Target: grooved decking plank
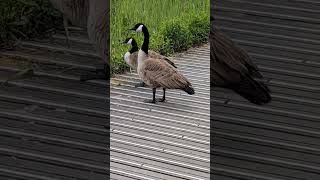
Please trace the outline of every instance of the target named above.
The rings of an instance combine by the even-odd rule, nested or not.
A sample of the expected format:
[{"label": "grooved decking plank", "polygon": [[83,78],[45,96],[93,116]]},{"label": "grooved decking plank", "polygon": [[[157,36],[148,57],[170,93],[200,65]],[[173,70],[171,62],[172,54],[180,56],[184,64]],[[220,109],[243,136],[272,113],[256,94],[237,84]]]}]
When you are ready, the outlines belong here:
[{"label": "grooved decking plank", "polygon": [[[134,88],[133,84],[139,82],[139,78],[137,74],[125,74],[116,76],[115,79],[122,84],[111,87],[111,127],[112,131],[111,140],[111,147],[119,147],[122,152],[131,152],[125,156],[131,160],[146,161],[146,166],[141,166],[140,171],[149,171],[146,176],[150,178],[154,175],[156,179],[164,178],[159,174],[164,174],[167,179],[210,179],[210,173],[209,148],[210,147],[209,94],[209,49],[208,44],[204,46],[188,50],[188,51],[172,58],[178,67],[178,70],[184,74],[191,82],[195,88],[196,94],[191,97],[182,91],[174,90],[168,90],[166,95],[167,99],[167,103],[149,104],[144,103],[142,100],[153,97],[150,88]],[[157,170],[148,168],[148,161],[144,158],[151,158],[155,162],[151,164],[157,166]],[[116,153],[111,151],[111,157],[116,156],[121,157]],[[133,149],[128,146],[130,141],[136,148]],[[159,89],[158,96],[161,96]],[[138,121],[142,119],[146,121]],[[112,162],[111,165],[117,162]]]},{"label": "grooved decking plank", "polygon": [[268,85],[271,90],[272,102],[261,107],[250,104],[230,91],[215,87],[211,93],[231,99],[227,104],[211,103],[212,125],[211,132],[213,139],[212,155],[213,159],[212,164],[213,177],[232,179],[242,178],[247,179],[318,179],[320,175],[318,169],[320,161],[319,155],[320,151],[319,130],[320,125],[318,120],[319,114],[319,71],[318,61],[320,56],[319,51],[320,29],[319,22],[314,14],[320,10],[319,2],[306,0],[288,1],[236,0],[216,1],[213,9],[216,19],[215,25],[226,33],[235,42],[241,47],[247,50],[265,78]]}]

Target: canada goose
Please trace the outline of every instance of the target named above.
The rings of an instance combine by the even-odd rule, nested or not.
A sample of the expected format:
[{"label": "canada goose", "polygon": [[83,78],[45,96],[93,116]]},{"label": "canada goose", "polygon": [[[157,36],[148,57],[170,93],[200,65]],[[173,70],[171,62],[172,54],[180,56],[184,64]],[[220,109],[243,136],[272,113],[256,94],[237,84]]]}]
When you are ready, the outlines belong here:
[{"label": "canada goose", "polygon": [[65,31],[67,38],[67,43],[69,47],[69,41],[68,20],[74,25],[87,29],[89,40],[93,43],[98,54],[103,61],[103,68],[98,68],[92,73],[81,74],[80,81],[85,81],[95,79],[99,79],[108,80],[110,75],[109,71],[110,67],[109,62],[108,46],[109,38],[108,33],[109,35],[109,14],[109,5],[108,1],[104,0],[50,0],[53,6],[60,11],[63,15],[63,19]]},{"label": "canada goose", "polygon": [[103,75],[100,77],[98,76],[97,78],[108,80],[110,75],[110,70],[109,53],[108,48],[109,50],[109,43],[110,39],[109,34],[110,34],[109,21],[109,11],[110,5],[109,1],[103,0],[87,0],[89,4],[88,14],[87,21],[87,28],[88,36],[90,40],[94,45],[96,50],[97,50],[99,56],[100,56],[104,63],[104,68],[99,70],[101,70]]},{"label": "canada goose", "polygon": [[137,43],[134,38],[128,38],[122,43],[126,44],[130,44],[132,46],[130,50],[129,51],[125,53],[124,57],[123,57],[125,61],[129,66],[130,68],[130,73],[132,69],[135,69],[136,71],[137,65],[137,61],[138,51],[139,49]]},{"label": "canada goose", "polygon": [[[167,61],[159,60],[158,58],[154,58],[150,57],[148,53],[149,39],[150,36],[147,28],[143,23],[138,23],[130,30],[134,30],[137,32],[143,32],[144,36],[144,41],[142,46],[138,53],[138,64],[137,71],[140,77],[148,86],[152,87],[153,91],[153,100],[146,100],[145,102],[153,103],[160,102],[165,102],[165,89],[180,89],[186,92],[191,95],[195,93],[194,89],[192,87],[191,83],[180,73],[171,65]],[[163,88],[163,97],[160,99],[156,99],[155,96],[156,92],[156,88]]]},{"label": "canada goose", "polygon": [[[131,68],[136,70],[138,62],[137,63],[138,51],[139,49],[136,40],[133,38],[128,38],[122,43],[126,44],[130,44],[132,47],[129,51],[125,53],[124,58],[124,59],[126,62]],[[167,61],[169,64],[176,68],[177,68],[173,61],[172,61],[166,57],[154,51],[150,50],[148,50],[148,56],[150,57],[159,59]]]},{"label": "canada goose", "polygon": [[[122,43],[126,44],[130,44],[132,46],[130,50],[129,51],[125,53],[124,58],[125,62],[130,66],[130,73],[132,73],[132,69],[137,70],[137,63],[138,49],[139,51],[137,43],[134,38],[128,38]],[[145,83],[143,81],[135,85],[135,87],[144,87],[145,85]]]},{"label": "canada goose", "polygon": [[253,78],[257,78],[259,79],[263,78],[259,71],[257,67],[251,60],[249,56],[246,51],[236,45],[230,38],[214,27],[212,27],[210,31],[210,49],[211,53],[210,57],[211,77],[211,82],[212,86],[217,86],[231,89],[237,93],[251,102],[260,105],[265,104],[271,101],[270,91],[266,85],[262,82],[254,80]]},{"label": "canada goose", "polygon": [[87,17],[89,6],[89,0],[49,0],[53,6],[55,8],[61,12],[63,17],[63,24],[64,28],[68,47],[70,47],[70,43],[69,41],[70,35],[68,25],[70,20],[74,26],[75,25],[76,25],[83,28],[86,27],[87,21]]},{"label": "canada goose", "polygon": [[[132,69],[137,70],[138,60],[138,51],[139,49],[136,40],[133,38],[128,38],[122,43],[126,44],[130,44],[132,47],[129,51],[125,53],[124,58],[125,62],[130,66],[130,73]],[[172,61],[166,57],[154,51],[150,50],[148,52],[148,56],[154,58],[156,58],[160,60],[164,60],[174,67],[177,68],[173,61]],[[137,87],[143,87],[146,85],[142,82],[134,86]]]}]

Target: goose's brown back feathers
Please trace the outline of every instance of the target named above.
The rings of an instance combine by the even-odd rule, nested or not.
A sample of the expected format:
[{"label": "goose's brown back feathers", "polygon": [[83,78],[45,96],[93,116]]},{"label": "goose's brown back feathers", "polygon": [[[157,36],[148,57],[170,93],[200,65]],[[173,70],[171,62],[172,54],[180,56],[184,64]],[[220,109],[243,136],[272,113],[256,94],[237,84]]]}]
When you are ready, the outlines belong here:
[{"label": "goose's brown back feathers", "polygon": [[263,78],[259,71],[257,67],[251,60],[249,56],[246,51],[239,47],[228,37],[217,29],[213,28],[210,33],[210,49],[211,53],[210,57],[211,63],[211,82],[213,86],[218,86],[232,89],[240,95],[247,99],[251,102],[257,104],[263,104],[267,103],[271,101],[270,91],[266,85],[262,82],[254,80],[253,78]]},{"label": "goose's brown back feathers", "polygon": [[[173,61],[162,55],[154,51],[150,50],[149,49],[148,56],[148,57],[157,59],[166,61],[168,63],[175,68],[177,68]],[[135,52],[131,54],[130,53],[128,65],[132,68],[135,69],[137,69],[138,61],[137,63],[138,55],[138,51]]]},{"label": "goose's brown back feathers", "polygon": [[154,88],[158,88],[160,87],[170,89],[181,89],[185,91],[190,94],[194,94],[194,91],[189,81],[171,65],[166,61],[162,61],[158,59],[154,58],[149,58],[145,60],[144,61],[144,62],[139,73],[143,81],[150,86]]}]

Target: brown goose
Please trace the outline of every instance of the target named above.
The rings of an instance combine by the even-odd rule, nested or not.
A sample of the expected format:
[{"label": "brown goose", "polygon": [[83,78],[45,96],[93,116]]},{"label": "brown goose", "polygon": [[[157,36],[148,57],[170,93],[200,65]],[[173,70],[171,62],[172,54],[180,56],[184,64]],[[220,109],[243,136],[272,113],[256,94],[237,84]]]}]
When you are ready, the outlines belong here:
[{"label": "brown goose", "polygon": [[[131,68],[136,70],[137,69],[138,61],[137,63],[138,55],[138,51],[139,49],[136,40],[133,38],[128,38],[123,42],[126,44],[130,44],[132,47],[129,51],[125,53],[124,58],[125,61]],[[159,59],[167,61],[169,64],[176,68],[177,68],[173,61],[172,61],[166,57],[154,51],[150,50],[148,52],[148,56],[150,57]]]},{"label": "brown goose", "polygon": [[[132,68],[133,69],[137,70],[138,62],[138,47],[137,43],[134,38],[128,38],[123,42],[126,44],[131,44],[132,46],[132,47],[129,51],[125,53],[124,58],[125,62],[130,66],[130,73]],[[174,63],[171,60],[164,56],[160,54],[155,52],[156,51],[149,50],[148,53],[150,57],[159,59],[160,60],[164,60],[174,67],[177,68]],[[145,83],[143,81],[135,85],[135,87],[144,87],[145,85]]]},{"label": "brown goose", "polygon": [[109,39],[109,25],[108,21],[109,15],[108,16],[110,3],[105,0],[49,0],[53,5],[56,8],[63,14],[65,31],[67,37],[67,41],[69,41],[68,22],[69,21],[74,25],[87,29],[88,36],[90,41],[94,44],[96,50],[103,61],[103,68],[98,68],[93,72],[82,74],[80,78],[81,81],[85,81],[95,79],[99,79],[108,80],[110,76],[110,72],[109,53],[108,49],[109,47],[108,43]]},{"label": "brown goose", "polygon": [[73,25],[77,25],[83,28],[86,27],[87,19],[87,15],[89,11],[89,1],[87,0],[49,0],[53,6],[55,8],[61,12],[63,17],[63,23],[66,36],[66,39],[68,47],[70,47],[69,37],[70,37],[68,26],[69,24],[69,20]]},{"label": "brown goose", "polygon": [[135,69],[135,71],[137,67],[137,63],[138,51],[139,50],[136,42],[135,39],[132,38],[128,38],[122,43],[126,44],[130,44],[132,46],[130,50],[129,51],[125,53],[124,57],[123,57],[126,63],[130,66],[130,72],[131,70],[131,69]]},{"label": "brown goose", "polygon": [[[180,89],[186,92],[191,95],[195,93],[194,89],[192,87],[191,83],[180,73],[171,65],[166,61],[160,60],[157,58],[150,57],[148,53],[149,39],[149,34],[148,30],[144,24],[138,23],[131,29],[137,32],[144,32],[144,41],[142,46],[138,53],[138,65],[137,70],[140,77],[144,83],[153,88],[153,100],[146,100],[146,102],[155,103],[158,101],[163,103],[165,100],[165,89]],[[156,99],[155,96],[156,92],[156,88],[163,88],[163,97],[160,99]]]},{"label": "brown goose", "polygon": [[249,56],[246,51],[237,46],[232,40],[220,31],[213,26],[210,31],[210,49],[211,53],[210,58],[211,63],[210,67],[211,71],[211,86],[217,86],[231,89],[237,93],[241,96],[253,103],[258,105],[265,104],[271,101],[270,91],[266,85],[262,81],[257,81],[252,78],[256,78],[260,79],[263,78],[259,71],[257,67],[251,60]]}]

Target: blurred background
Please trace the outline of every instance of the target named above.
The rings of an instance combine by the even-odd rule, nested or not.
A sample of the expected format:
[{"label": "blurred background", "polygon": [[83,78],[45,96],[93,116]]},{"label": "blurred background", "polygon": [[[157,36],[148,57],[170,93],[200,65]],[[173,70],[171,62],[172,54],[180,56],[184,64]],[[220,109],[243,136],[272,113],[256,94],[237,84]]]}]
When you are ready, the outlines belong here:
[{"label": "blurred background", "polygon": [[[133,36],[137,39],[140,48],[143,37],[141,34],[137,35],[131,32],[127,31],[128,28],[139,22],[145,23],[149,29],[151,36],[150,48],[165,55],[169,55],[175,52],[180,52],[189,48],[207,41],[209,25],[210,0],[164,0],[160,1],[154,0],[123,0],[119,1],[115,0],[111,0],[111,11],[110,15],[111,25],[111,73],[121,73],[129,69],[122,58],[123,54],[130,48],[121,44],[125,38]],[[0,18],[0,48],[11,49],[21,40],[26,40],[34,38],[45,38],[53,34],[58,30],[63,30],[63,21],[61,13],[54,9],[48,0],[13,0],[9,1],[0,1]]]},{"label": "blurred background", "polygon": [[173,53],[183,51],[193,46],[201,44],[207,41],[210,23],[209,19],[210,9],[210,0],[126,0],[111,0],[110,26],[111,36],[111,61],[112,73],[120,73],[129,69],[123,59],[123,54],[131,48],[120,43],[128,37],[134,37],[138,42],[138,46],[141,46],[143,39],[143,35],[134,33],[126,29],[132,28],[136,23],[143,22],[148,28],[151,36],[150,39],[150,49],[157,51],[164,55],[169,55]]},{"label": "blurred background", "polygon": [[62,17],[60,13],[55,9],[52,6],[48,0],[11,0],[9,1],[0,1],[0,47],[5,48],[9,48],[13,46],[16,42],[23,39],[23,40],[41,36],[45,36],[53,32],[58,28],[63,29]]}]

